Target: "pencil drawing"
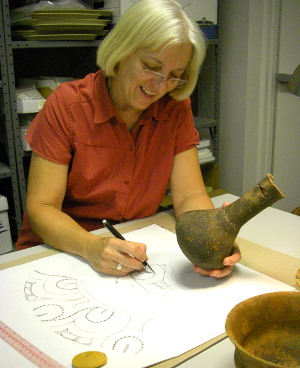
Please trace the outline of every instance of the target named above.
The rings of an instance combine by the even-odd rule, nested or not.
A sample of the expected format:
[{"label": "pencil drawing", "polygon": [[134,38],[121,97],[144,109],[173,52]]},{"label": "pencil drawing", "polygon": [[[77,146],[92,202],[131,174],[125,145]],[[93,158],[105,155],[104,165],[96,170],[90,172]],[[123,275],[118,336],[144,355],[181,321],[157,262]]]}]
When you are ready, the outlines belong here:
[{"label": "pencil drawing", "polygon": [[[92,296],[85,286],[84,281],[73,277],[57,274],[49,274],[35,269],[29,278],[25,281],[24,288],[24,294],[26,301],[31,303],[33,312],[39,319],[43,323],[50,327],[53,332],[64,338],[77,343],[85,345],[91,345],[95,342],[109,349],[127,354],[138,354],[144,347],[144,342],[143,337],[145,325],[152,319],[150,318],[136,315],[127,311],[116,310],[114,306],[108,305],[108,302],[102,302]],[[141,287],[150,291],[148,278],[145,274],[135,275],[132,280]],[[173,282],[167,284],[166,280],[160,283],[157,275],[152,280],[155,286],[161,288],[165,288]],[[157,267],[161,275],[165,275],[166,268]],[[116,284],[120,285],[119,279]]]},{"label": "pencil drawing", "polygon": [[167,291],[181,287],[176,280],[174,270],[172,266],[165,264],[162,265],[154,264],[152,268],[154,272],[136,272],[132,273],[127,276],[123,277],[118,277],[116,282],[121,284],[131,278],[135,283],[131,287],[138,286],[150,292],[154,292]]}]

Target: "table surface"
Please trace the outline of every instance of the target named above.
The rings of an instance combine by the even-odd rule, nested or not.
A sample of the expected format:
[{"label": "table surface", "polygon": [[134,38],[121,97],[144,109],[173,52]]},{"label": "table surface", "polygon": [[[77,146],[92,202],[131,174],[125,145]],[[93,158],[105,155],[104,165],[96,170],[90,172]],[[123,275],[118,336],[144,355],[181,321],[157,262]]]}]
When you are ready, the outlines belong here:
[{"label": "table surface", "polygon": [[[238,236],[256,243],[262,244],[266,247],[300,259],[300,217],[286,212],[269,207],[246,223],[241,229]],[[219,342],[179,365],[180,368],[197,368],[201,367],[210,368],[235,368],[234,361],[234,346],[227,337]],[[24,368],[31,367],[35,367],[31,362],[25,361],[23,357],[0,339],[0,353],[5,351],[5,355],[1,353],[2,359],[8,362],[14,362],[13,366],[21,366]],[[37,253],[50,248],[47,246],[39,246],[32,248],[7,254],[0,256],[0,264],[8,262]],[[226,201],[232,202],[239,197],[229,194],[225,194],[212,199],[215,206],[219,207]],[[143,221],[144,220],[136,220],[115,226],[120,229],[126,226]],[[97,231],[100,234],[106,230],[102,229]],[[160,216],[158,214],[153,216]],[[11,366],[6,364],[5,366]]]}]

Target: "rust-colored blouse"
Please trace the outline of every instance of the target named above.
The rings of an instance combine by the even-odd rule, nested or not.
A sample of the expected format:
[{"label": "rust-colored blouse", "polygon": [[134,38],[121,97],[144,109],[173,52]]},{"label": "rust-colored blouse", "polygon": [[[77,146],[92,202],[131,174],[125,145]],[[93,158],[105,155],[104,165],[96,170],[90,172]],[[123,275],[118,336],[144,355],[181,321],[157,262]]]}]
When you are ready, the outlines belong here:
[{"label": "rust-colored blouse", "polygon": [[[62,209],[88,231],[101,228],[101,219],[108,219],[117,222],[146,217],[156,212],[164,196],[172,169],[174,156],[196,145],[199,139],[198,132],[195,130],[189,98],[180,103],[167,96],[152,104],[143,114],[139,122],[131,133],[125,124],[116,117],[116,113],[106,85],[106,80],[102,71],[87,75],[84,79],[61,84],[48,98],[43,108],[31,123],[26,139],[33,151],[46,159],[60,164],[69,165],[69,172],[66,191]],[[17,245],[18,249],[43,243],[31,230],[26,212]]]}]

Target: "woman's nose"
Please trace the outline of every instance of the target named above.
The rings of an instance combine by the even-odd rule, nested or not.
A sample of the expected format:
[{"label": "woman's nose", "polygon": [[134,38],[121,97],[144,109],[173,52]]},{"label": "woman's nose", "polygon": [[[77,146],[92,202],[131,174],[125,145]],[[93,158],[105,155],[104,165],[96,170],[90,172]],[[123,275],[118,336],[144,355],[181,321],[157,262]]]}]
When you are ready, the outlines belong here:
[{"label": "woman's nose", "polygon": [[168,91],[169,87],[169,86],[168,82],[166,78],[163,79],[157,80],[156,79],[155,84],[156,90],[160,93],[166,93]]}]

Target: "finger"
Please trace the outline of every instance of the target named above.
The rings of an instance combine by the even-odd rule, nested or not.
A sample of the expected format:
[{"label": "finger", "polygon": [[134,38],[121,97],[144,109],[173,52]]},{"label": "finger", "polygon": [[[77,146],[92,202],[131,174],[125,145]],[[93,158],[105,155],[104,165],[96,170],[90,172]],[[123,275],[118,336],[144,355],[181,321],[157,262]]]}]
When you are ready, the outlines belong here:
[{"label": "finger", "polygon": [[[101,257],[103,262],[105,261],[108,267],[115,268],[115,264],[119,263],[127,267],[130,271],[135,270],[140,270],[144,268],[142,262],[147,259],[145,252],[146,247],[145,244],[126,241],[115,238],[110,237],[105,239],[105,246],[102,251]],[[141,259],[136,258],[140,257]]]},{"label": "finger", "polygon": [[109,275],[118,276],[125,276],[136,270],[129,268],[125,266],[120,263],[113,261],[109,261],[111,262],[101,262],[101,264],[97,263],[91,264],[94,269],[98,272],[104,273]]},{"label": "finger", "polygon": [[[128,241],[124,241],[122,240],[116,244],[116,248],[115,249],[121,253],[137,260],[141,263],[148,260],[148,258],[146,254],[146,245],[142,243]],[[128,260],[130,261],[129,257]]]},{"label": "finger", "polygon": [[222,205],[222,207],[225,207],[229,205],[230,203],[231,205],[231,202],[225,201]]},{"label": "finger", "polygon": [[114,263],[112,267],[113,267],[115,275],[120,276],[124,276],[129,274],[134,271],[135,271],[135,269],[129,268],[124,265],[125,264],[119,263]]},{"label": "finger", "polygon": [[231,266],[227,266],[219,270],[206,270],[199,268],[201,267],[194,266],[194,271],[198,273],[203,276],[208,276],[217,278],[221,278],[229,275],[232,273],[233,267]]},{"label": "finger", "polygon": [[[135,265],[130,264],[132,261],[132,256],[128,262],[129,256],[120,252],[115,249],[118,248],[118,243],[123,241],[118,239],[108,237],[110,238],[100,238],[89,248],[89,252],[87,258],[95,271],[111,275],[119,276],[123,276],[135,270],[144,267],[139,261],[135,260]],[[118,262],[122,265],[122,270],[117,270]],[[128,267],[124,266],[124,262],[128,264]]]},{"label": "finger", "polygon": [[195,265],[193,267],[194,271],[198,273],[203,276],[209,276],[209,273],[210,271],[205,270]]},{"label": "finger", "polygon": [[144,269],[144,264],[135,258],[129,255],[120,252],[117,255],[117,259],[116,257],[115,262],[122,265],[122,269],[124,270],[125,269],[129,272],[135,271],[136,270],[140,270]]},{"label": "finger", "polygon": [[237,263],[241,260],[241,255],[239,247],[237,243],[235,242],[233,247],[231,255],[223,260],[223,264],[226,266],[232,266]]},{"label": "finger", "polygon": [[213,270],[209,271],[209,276],[217,278],[221,278],[230,275],[232,273],[233,267],[231,266],[227,266],[219,270]]}]

